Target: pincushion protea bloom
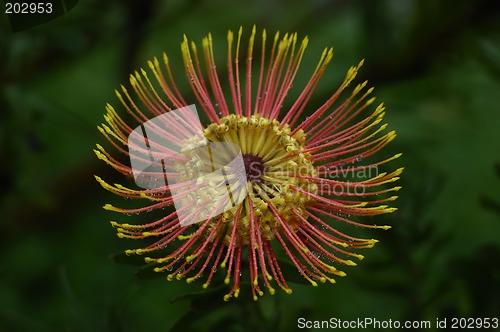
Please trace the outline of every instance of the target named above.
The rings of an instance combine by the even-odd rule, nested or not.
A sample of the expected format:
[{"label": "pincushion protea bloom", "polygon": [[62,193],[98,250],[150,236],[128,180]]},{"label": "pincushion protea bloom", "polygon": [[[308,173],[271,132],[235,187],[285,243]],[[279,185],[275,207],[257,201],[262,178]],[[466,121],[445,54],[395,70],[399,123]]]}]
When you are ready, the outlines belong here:
[{"label": "pincushion protea bloom", "polygon": [[[402,169],[387,173],[369,172],[401,155],[368,164],[359,162],[379,151],[395,137],[395,131],[385,132],[386,124],[381,124],[385,111],[382,104],[368,111],[375,98],[369,98],[373,88],[366,89],[367,81],[357,85],[343,101],[339,97],[354,79],[363,62],[349,69],[339,88],[316,109],[311,109],[310,100],[333,54],[332,49],[325,49],[310,79],[293,102],[285,104],[286,98],[293,84],[308,43],[307,37],[300,42],[296,34],[275,35],[269,43],[265,29],[260,38],[259,51],[255,52],[256,30],[254,26],[245,51],[241,46],[243,42],[241,27],[236,38],[229,30],[226,73],[222,76],[217,70],[211,35],[203,39],[202,58],[195,44],[184,37],[181,47],[186,72],[192,92],[209,121],[203,129],[203,138],[211,142],[235,143],[241,149],[246,179],[238,186],[245,189],[244,196],[236,206],[225,208],[223,213],[207,213],[205,219],[190,225],[180,224],[179,211],[167,212],[159,219],[144,224],[112,223],[119,237],[135,239],[154,238],[149,245],[137,249],[127,250],[127,254],[145,255],[145,263],[156,263],[155,272],[168,272],[167,280],[186,278],[188,283],[202,278],[204,289],[210,284],[218,267],[224,268],[225,280],[231,287],[224,300],[238,296],[241,284],[248,280],[254,300],[262,296],[264,287],[273,295],[276,285],[288,293],[292,293],[277,257],[280,253],[297,268],[297,272],[314,286],[319,282],[335,282],[334,276],[344,276],[338,265],[357,265],[350,258],[363,259],[356,249],[372,247],[378,240],[353,237],[340,230],[344,224],[367,228],[390,228],[361,223],[354,218],[384,214],[396,210],[385,203],[397,199],[389,194],[401,187],[380,188],[398,179]],[[97,127],[117,150],[127,155],[127,138],[134,127],[158,116],[189,105],[174,82],[168,56],[163,54],[163,64],[157,59],[148,62],[151,73],[142,70],[130,76],[133,95],[123,85],[116,95],[136,123],[128,124],[111,105],[107,105],[106,123]],[[106,204],[105,209],[127,214],[134,214],[173,206],[172,188],[167,185],[150,189],[131,189],[118,184],[111,185],[96,176],[99,183],[107,190],[127,198],[150,201],[146,206],[134,209],[121,208]],[[201,174],[194,154],[185,153],[183,165],[169,175],[177,178],[176,186],[182,190],[182,181],[189,182]],[[185,190],[183,209],[201,211],[213,203],[210,188],[204,190]],[[129,178],[132,173],[131,167],[119,161],[98,144],[95,152],[98,157]],[[213,188],[228,185],[213,179],[208,182]],[[184,139],[179,144],[189,146],[190,140]],[[168,251],[172,243],[179,244]]]}]

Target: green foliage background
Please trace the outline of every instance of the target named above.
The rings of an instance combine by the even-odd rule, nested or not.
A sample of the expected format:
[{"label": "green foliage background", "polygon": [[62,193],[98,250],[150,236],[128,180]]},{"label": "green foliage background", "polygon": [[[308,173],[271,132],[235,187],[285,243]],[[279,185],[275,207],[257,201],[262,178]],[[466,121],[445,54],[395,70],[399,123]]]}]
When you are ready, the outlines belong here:
[{"label": "green foliage background", "polygon": [[[326,320],[335,317],[344,320],[368,317],[397,320],[434,320],[455,317],[500,317],[500,31],[500,2],[492,0],[267,1],[192,0],[188,1],[81,1],[72,11],[53,21],[22,32],[11,33],[5,15],[0,20],[0,313],[0,331],[167,331],[188,312],[193,331],[297,330],[297,319]],[[221,67],[224,63],[226,29],[250,28],[254,24],[269,31],[296,31],[311,38],[299,80],[306,80],[324,47],[333,45],[336,55],[317,92],[318,100],[337,87],[348,67],[366,59],[360,75],[376,87],[377,100],[386,102],[389,127],[397,130],[398,138],[386,149],[387,156],[402,151],[404,155],[392,167],[405,166],[397,213],[379,217],[374,222],[393,225],[390,231],[369,231],[367,236],[382,240],[374,249],[363,251],[366,258],[355,268],[345,268],[349,276],[332,285],[312,286],[293,284],[294,295],[266,295],[257,303],[242,301],[222,304],[218,292],[170,304],[171,298],[201,290],[201,286],[160,279],[138,279],[134,267],[112,263],[110,254],[135,246],[134,242],[118,239],[107,221],[122,218],[101,208],[106,203],[124,204],[100,187],[92,176],[97,173],[111,182],[122,182],[121,177],[92,154],[94,143],[103,141],[95,126],[102,121],[105,103],[118,104],[113,92],[133,70],[146,66],[146,61],[167,51],[178,74],[182,75],[180,44],[182,33],[197,41],[212,31]]]}]

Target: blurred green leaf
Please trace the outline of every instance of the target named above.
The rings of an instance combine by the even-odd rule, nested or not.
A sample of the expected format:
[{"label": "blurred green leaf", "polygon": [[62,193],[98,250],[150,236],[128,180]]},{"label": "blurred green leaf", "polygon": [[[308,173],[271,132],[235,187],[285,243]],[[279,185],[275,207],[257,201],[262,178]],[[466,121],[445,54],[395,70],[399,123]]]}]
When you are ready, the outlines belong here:
[{"label": "blurred green leaf", "polygon": [[150,263],[148,264],[143,266],[138,269],[135,274],[139,279],[143,279],[145,280],[150,279],[165,278],[166,274],[163,272],[155,272],[154,269],[161,266],[161,264],[157,263]]},{"label": "blurred green leaf", "polygon": [[212,286],[202,290],[188,293],[177,296],[169,301],[172,303],[175,303],[181,301],[192,300],[205,296],[214,292],[220,292],[224,288],[226,293],[228,291],[228,287],[224,285],[221,285],[217,286]]},{"label": "blurred green leaf", "polygon": [[143,256],[137,255],[127,255],[123,250],[122,252],[118,252],[110,255],[109,257],[113,262],[126,265],[139,266],[143,266],[146,264]]},{"label": "blurred green leaf", "polygon": [[224,294],[228,291],[225,287],[215,287],[212,289],[207,289],[207,291],[202,293],[191,293],[181,297],[182,300],[190,299],[190,304],[188,312],[182,317],[168,330],[172,332],[188,331],[191,326],[203,318],[227,304],[223,299]]}]

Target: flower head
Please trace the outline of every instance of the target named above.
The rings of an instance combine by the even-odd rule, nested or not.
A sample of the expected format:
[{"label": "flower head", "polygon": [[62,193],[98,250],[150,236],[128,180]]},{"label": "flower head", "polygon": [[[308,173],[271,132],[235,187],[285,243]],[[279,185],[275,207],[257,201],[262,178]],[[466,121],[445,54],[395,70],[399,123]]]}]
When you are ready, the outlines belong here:
[{"label": "flower head", "polygon": [[[242,282],[249,282],[254,300],[263,294],[264,286],[272,295],[279,286],[287,293],[291,292],[277,256],[284,256],[297,268],[297,272],[314,286],[319,282],[335,282],[334,277],[346,275],[338,266],[357,264],[350,258],[363,259],[356,249],[372,247],[378,240],[353,237],[343,232],[344,224],[368,228],[388,229],[390,227],[359,223],[358,218],[394,212],[386,203],[397,199],[389,194],[401,187],[380,188],[398,179],[402,169],[387,173],[378,173],[378,167],[400,156],[363,164],[363,160],[379,151],[396,136],[394,131],[385,132],[386,124],[381,124],[385,111],[382,104],[369,111],[374,99],[369,97],[373,88],[366,89],[367,82],[356,85],[343,101],[339,97],[355,78],[363,62],[349,69],[340,87],[317,108],[311,109],[310,100],[333,54],[332,49],[325,49],[316,68],[296,99],[290,102],[287,96],[293,85],[308,42],[307,38],[299,41],[296,34],[286,34],[281,38],[278,32],[269,42],[265,29],[259,39],[254,26],[247,47],[243,48],[242,28],[235,37],[232,31],[228,33],[227,67],[224,74],[217,70],[211,35],[203,39],[201,57],[195,44],[184,37],[181,47],[187,78],[198,105],[208,120],[198,134],[189,130],[196,121],[191,115],[161,122],[152,129],[157,137],[166,138],[178,148],[175,157],[150,161],[161,168],[146,173],[154,184],[141,189],[131,189],[118,184],[112,185],[96,177],[104,188],[120,196],[148,202],[146,206],[134,209],[120,208],[106,204],[105,209],[127,214],[158,210],[164,214],[157,219],[143,224],[134,224],[111,222],[120,237],[135,239],[153,238],[151,243],[141,248],[126,250],[127,254],[145,255],[145,261],[157,264],[155,271],[166,272],[168,280],[185,278],[188,283],[201,279],[205,288],[210,284],[218,266],[225,269],[225,283],[232,285],[225,299],[238,296]],[[184,108],[189,104],[180,92],[174,80],[168,57],[164,53],[162,65],[156,58],[148,62],[150,72],[143,70],[130,76],[133,95],[123,86],[115,93],[135,123],[128,123],[110,104],[106,106],[105,123],[98,128],[117,150],[129,156],[131,149],[141,150],[130,141],[134,128],[152,119]],[[132,167],[114,158],[101,146],[97,144],[96,155],[129,178],[133,175]],[[150,139],[147,146],[171,151],[158,140]],[[175,181],[158,185],[155,181],[163,178],[162,171]],[[227,166],[239,153],[241,157],[239,166]],[[210,143],[209,149],[197,149]]]}]

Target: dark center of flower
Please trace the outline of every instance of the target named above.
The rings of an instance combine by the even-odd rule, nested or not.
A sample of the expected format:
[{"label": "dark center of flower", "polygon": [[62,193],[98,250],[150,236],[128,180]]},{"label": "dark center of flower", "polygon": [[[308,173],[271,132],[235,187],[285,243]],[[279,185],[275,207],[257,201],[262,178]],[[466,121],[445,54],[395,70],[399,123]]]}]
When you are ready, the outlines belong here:
[{"label": "dark center of flower", "polygon": [[253,154],[247,154],[243,154],[243,161],[245,169],[246,175],[246,179],[252,183],[261,183],[261,178],[264,173],[266,168],[262,158]]},{"label": "dark center of flower", "polygon": [[[211,143],[233,143],[229,145],[214,144],[211,158],[206,149],[194,150],[188,142],[184,150],[186,157],[192,159],[187,163],[178,163],[176,170],[180,175],[177,181],[192,181],[196,178],[196,186],[182,199],[181,206],[197,211],[196,217],[202,222],[216,211],[221,211],[221,219],[217,216],[211,219],[205,231],[208,236],[213,236],[214,227],[221,233],[225,232],[224,243],[228,246],[237,244],[252,245],[251,226],[258,223],[261,240],[268,241],[275,238],[277,229],[283,227],[283,222],[288,223],[291,229],[295,229],[302,219],[306,219],[305,207],[313,200],[312,196],[317,194],[319,186],[312,180],[294,176],[317,177],[309,152],[304,152],[305,135],[301,129],[292,135],[288,124],[282,124],[276,119],[270,120],[257,115],[245,117],[232,114],[220,119],[220,123],[211,123],[204,131],[204,136]],[[242,163],[232,162],[240,152],[242,156]],[[224,172],[213,171],[212,159],[216,167]],[[196,146],[200,137],[195,137],[192,142]],[[230,240],[235,233],[236,240]],[[305,190],[312,195],[304,194]]]}]

